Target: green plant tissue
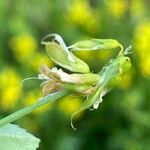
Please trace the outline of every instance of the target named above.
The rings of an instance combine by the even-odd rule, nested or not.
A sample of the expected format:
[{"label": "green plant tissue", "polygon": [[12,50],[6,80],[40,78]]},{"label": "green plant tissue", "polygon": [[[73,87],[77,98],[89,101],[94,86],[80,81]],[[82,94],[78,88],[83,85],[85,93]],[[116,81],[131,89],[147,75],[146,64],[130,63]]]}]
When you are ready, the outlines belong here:
[{"label": "green plant tissue", "polygon": [[36,150],[39,146],[40,139],[39,139],[35,137],[31,134],[25,131],[27,130],[23,129],[16,125],[10,124],[7,125],[4,125],[6,126],[0,128],[0,150]]}]

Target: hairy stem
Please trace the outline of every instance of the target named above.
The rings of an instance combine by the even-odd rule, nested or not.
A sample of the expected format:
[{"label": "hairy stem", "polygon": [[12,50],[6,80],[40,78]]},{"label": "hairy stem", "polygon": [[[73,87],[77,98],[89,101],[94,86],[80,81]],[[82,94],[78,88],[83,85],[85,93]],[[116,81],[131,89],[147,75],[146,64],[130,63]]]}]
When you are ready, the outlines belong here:
[{"label": "hairy stem", "polygon": [[39,99],[39,100],[32,104],[24,108],[19,110],[8,116],[0,120],[0,127],[1,127],[18,119],[30,113],[34,110],[50,102],[52,102],[63,97],[67,95],[69,93],[66,91],[58,91],[60,92],[56,92],[48,95]]}]

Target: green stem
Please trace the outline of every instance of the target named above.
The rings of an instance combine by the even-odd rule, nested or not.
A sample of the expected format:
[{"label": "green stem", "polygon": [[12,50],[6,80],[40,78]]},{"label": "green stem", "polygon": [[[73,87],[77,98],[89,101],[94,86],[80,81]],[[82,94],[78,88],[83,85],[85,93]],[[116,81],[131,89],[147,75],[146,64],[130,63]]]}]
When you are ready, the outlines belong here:
[{"label": "green stem", "polygon": [[66,91],[58,91],[60,92],[53,93],[39,99],[39,100],[32,104],[24,108],[19,110],[8,116],[0,120],[0,127],[1,127],[18,119],[30,113],[34,110],[50,102],[52,102],[63,97],[67,95],[69,93]]}]

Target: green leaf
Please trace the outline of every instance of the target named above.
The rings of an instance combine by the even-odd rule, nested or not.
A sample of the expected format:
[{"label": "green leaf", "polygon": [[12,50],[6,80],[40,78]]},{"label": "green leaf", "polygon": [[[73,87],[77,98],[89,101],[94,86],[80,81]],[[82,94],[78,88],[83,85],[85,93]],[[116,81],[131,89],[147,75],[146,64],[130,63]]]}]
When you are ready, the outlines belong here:
[{"label": "green leaf", "polygon": [[95,50],[93,51],[98,50],[107,50],[111,49],[118,48],[118,47],[122,49],[121,50],[123,49],[121,44],[116,40],[110,39],[90,39],[92,40],[87,40],[79,42],[76,42],[78,43],[72,45],[68,47],[70,49],[68,50],[75,51],[91,51]]},{"label": "green leaf", "polygon": [[39,146],[40,139],[39,139],[35,137],[31,134],[25,131],[27,130],[23,129],[16,125],[10,124],[8,124],[0,128],[0,150],[36,150]]}]

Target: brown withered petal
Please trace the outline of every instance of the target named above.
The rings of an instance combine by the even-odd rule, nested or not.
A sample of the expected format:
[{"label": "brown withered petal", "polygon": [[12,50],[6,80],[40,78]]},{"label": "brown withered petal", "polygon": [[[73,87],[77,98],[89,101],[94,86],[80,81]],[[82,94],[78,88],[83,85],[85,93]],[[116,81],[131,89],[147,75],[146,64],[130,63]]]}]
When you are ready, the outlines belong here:
[{"label": "brown withered petal", "polygon": [[84,91],[83,90],[83,94],[88,95],[92,94],[96,89],[96,87],[91,86],[91,87],[87,89]]},{"label": "brown withered petal", "polygon": [[79,83],[80,81],[79,80],[81,79],[77,76],[72,75],[74,74],[68,74],[59,69],[60,70],[56,70],[55,72],[59,78],[62,82],[75,83]]},{"label": "brown withered petal", "polygon": [[95,84],[99,81],[100,77],[99,75],[93,73],[81,74],[76,73],[70,74],[67,73],[62,70],[62,69],[53,68],[49,70],[49,74],[51,74],[56,80],[56,77],[59,81],[67,83],[83,84]]},{"label": "brown withered petal", "polygon": [[49,72],[49,68],[45,65],[41,65],[39,68],[39,72],[42,74],[47,76],[47,75]]},{"label": "brown withered petal", "polygon": [[41,65],[39,68],[39,72],[44,75],[52,79],[55,79],[56,78],[57,80],[58,76],[54,71],[53,73],[51,69],[50,69],[45,65]]},{"label": "brown withered petal", "polygon": [[61,83],[56,83],[50,84],[52,83],[47,83],[43,88],[43,93],[44,95],[48,95],[49,94],[57,91],[61,89],[62,85]]},{"label": "brown withered petal", "polygon": [[49,80],[42,82],[40,86],[42,88],[47,84],[53,84],[54,82],[54,80]]}]

